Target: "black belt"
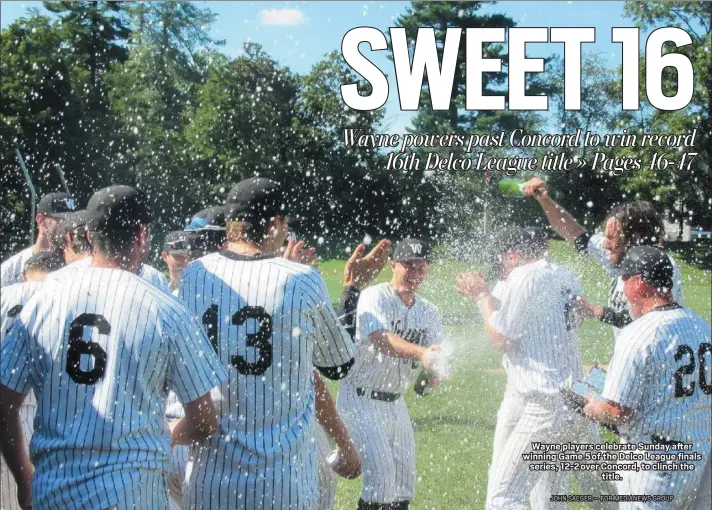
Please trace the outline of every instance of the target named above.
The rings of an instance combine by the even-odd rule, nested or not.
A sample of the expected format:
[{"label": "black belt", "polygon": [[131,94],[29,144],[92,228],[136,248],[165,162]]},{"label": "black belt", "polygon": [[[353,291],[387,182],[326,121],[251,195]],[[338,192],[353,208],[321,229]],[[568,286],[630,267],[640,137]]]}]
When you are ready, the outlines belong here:
[{"label": "black belt", "polygon": [[[370,391],[370,398],[377,400],[388,402],[393,402],[399,399],[401,395],[397,393],[382,392],[373,390],[375,391]],[[368,394],[369,390],[362,388],[356,387],[357,395],[362,397]]]}]

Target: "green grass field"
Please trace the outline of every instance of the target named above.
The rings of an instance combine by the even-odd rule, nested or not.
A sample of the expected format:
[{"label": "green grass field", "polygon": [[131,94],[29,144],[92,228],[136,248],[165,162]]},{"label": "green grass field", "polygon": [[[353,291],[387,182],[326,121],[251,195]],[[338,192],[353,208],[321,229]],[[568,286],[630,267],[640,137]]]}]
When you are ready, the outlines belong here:
[{"label": "green grass field", "polygon": [[[488,465],[491,459],[491,445],[496,423],[496,414],[504,391],[505,377],[500,367],[500,357],[486,340],[478,311],[453,290],[454,277],[461,271],[479,269],[475,266],[457,262],[442,261],[434,263],[421,294],[440,308],[449,335],[455,347],[453,377],[430,396],[420,397],[409,391],[406,398],[415,428],[418,482],[413,508],[421,509],[479,509],[484,507]],[[586,297],[598,304],[605,304],[610,281],[601,268],[589,259],[579,255],[565,242],[551,242],[551,258],[580,274]],[[710,321],[711,317],[711,273],[681,262],[678,257],[684,281],[685,304]],[[613,338],[610,327],[588,320],[580,330],[584,364],[607,364],[612,353]],[[359,498],[361,479],[352,481],[339,479],[336,509],[354,509]],[[338,300],[344,261],[326,261],[321,264],[321,270],[326,279],[333,300]],[[385,270],[379,277],[379,281],[388,281],[391,271]],[[334,384],[331,392],[335,396],[338,387]]]}]

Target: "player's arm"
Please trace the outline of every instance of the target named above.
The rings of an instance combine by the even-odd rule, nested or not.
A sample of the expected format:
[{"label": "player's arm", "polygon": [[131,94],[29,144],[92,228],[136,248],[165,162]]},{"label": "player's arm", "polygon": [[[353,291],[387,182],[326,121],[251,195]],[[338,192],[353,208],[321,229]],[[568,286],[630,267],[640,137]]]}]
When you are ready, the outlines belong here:
[{"label": "player's arm", "polygon": [[209,391],[227,379],[228,375],[214,351],[205,333],[198,322],[182,304],[175,299],[171,312],[175,322],[165,322],[166,330],[171,332],[170,339],[171,358],[168,376],[168,387],[173,390],[179,401],[184,407],[185,417],[176,423],[172,430],[173,444],[188,444],[203,440],[215,433],[218,427],[217,413]]},{"label": "player's arm", "polygon": [[218,429],[217,412],[213,403],[210,393],[206,394],[193,401],[188,403],[184,406],[185,412],[185,417],[176,422],[172,432],[172,445],[186,445],[201,441],[213,435]]},{"label": "player's arm", "polygon": [[391,244],[390,240],[381,240],[369,253],[365,255],[365,244],[359,244],[345,265],[344,271],[343,290],[340,298],[339,317],[342,324],[353,340],[356,332],[356,311],[361,290],[371,283],[382,270],[387,261]]},{"label": "player's arm", "polygon": [[585,234],[584,228],[564,209],[552,199],[550,197],[544,181],[539,178],[533,178],[524,184],[524,194],[537,200],[544,211],[551,226],[559,235],[569,242],[573,242]]},{"label": "player's arm", "polygon": [[436,345],[425,347],[408,341],[395,334],[385,330],[379,330],[370,334],[368,338],[371,343],[376,350],[385,355],[397,358],[421,362],[426,370],[431,370],[433,361],[432,354],[440,350],[440,346]]},{"label": "player's arm", "polygon": [[625,424],[630,420],[643,397],[644,390],[648,385],[648,377],[654,372],[646,362],[648,358],[646,351],[647,336],[651,333],[645,329],[646,325],[637,326],[633,324],[622,330],[614,347],[614,352],[609,365],[601,397],[589,397],[583,413],[588,417],[603,424],[616,426]]},{"label": "player's arm", "polygon": [[0,383],[0,428],[3,432],[0,436],[0,444],[3,457],[18,486],[17,499],[23,509],[31,508],[31,482],[34,471],[29,455],[27,444],[24,437],[20,416],[20,407],[25,399],[25,395],[14,391]]},{"label": "player's arm", "polygon": [[584,413],[587,417],[604,425],[620,426],[625,424],[630,420],[633,415],[633,410],[626,406],[622,405],[610,400],[606,400],[590,397],[584,409]]},{"label": "player's arm", "polygon": [[579,311],[584,318],[592,318],[613,326],[617,328],[622,328],[630,324],[633,320],[628,310],[616,311],[609,307],[604,307],[593,304],[583,297],[581,297],[577,304]]},{"label": "player's arm", "polygon": [[340,452],[339,458],[343,459],[335,469],[339,475],[349,479],[358,477],[361,473],[360,457],[358,452],[350,437],[346,426],[342,420],[337,410],[333,400],[324,382],[317,371],[314,371],[314,380],[316,396],[315,408],[317,420],[331,438],[333,438]]},{"label": "player's arm", "polygon": [[515,350],[516,344],[510,337],[506,335],[498,328],[493,320],[494,312],[503,313],[509,312],[512,316],[511,306],[507,306],[508,301],[507,297],[503,298],[504,303],[495,300],[491,294],[484,278],[481,273],[464,273],[457,276],[456,290],[466,297],[475,300],[482,316],[487,336],[492,346],[499,351],[504,352]]}]

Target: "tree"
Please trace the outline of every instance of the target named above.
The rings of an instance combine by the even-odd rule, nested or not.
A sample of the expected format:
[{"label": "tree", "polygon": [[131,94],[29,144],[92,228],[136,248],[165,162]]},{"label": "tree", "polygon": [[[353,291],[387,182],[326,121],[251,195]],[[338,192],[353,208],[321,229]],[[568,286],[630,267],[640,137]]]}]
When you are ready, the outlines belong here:
[{"label": "tree", "polygon": [[[683,29],[691,36],[692,44],[677,48],[667,46],[663,52],[673,51],[686,55],[693,64],[695,80],[692,100],[686,108],[678,111],[665,111],[652,108],[648,102],[645,87],[645,61],[641,56],[641,112],[622,112],[618,119],[620,125],[635,133],[651,132],[656,133],[692,133],[696,128],[697,134],[694,147],[684,151],[698,153],[689,169],[672,166],[659,169],[646,167],[625,178],[623,189],[638,198],[658,201],[679,223],[681,229],[684,221],[709,228],[712,223],[712,138],[712,122],[710,118],[712,79],[712,54],[709,49],[712,45],[712,3],[706,2],[663,1],[629,2],[625,4],[626,14],[641,27],[649,30],[664,26],[675,26]],[[666,95],[674,94],[677,86],[677,75],[668,67],[663,73],[663,90]],[[659,148],[644,147],[639,150],[639,155],[649,163],[656,152],[662,152]],[[670,158],[678,160],[681,152],[674,151]]]},{"label": "tree", "polygon": [[26,162],[39,195],[57,189],[60,184],[54,169],[55,163],[64,161],[72,146],[72,134],[77,128],[78,101],[73,93],[69,78],[71,69],[62,53],[56,50],[62,46],[63,37],[59,25],[34,10],[31,16],[19,18],[0,33],[0,72],[4,78],[0,81],[0,136],[3,142],[0,146],[0,186],[4,190],[1,196],[3,253],[13,252],[17,241],[25,242],[31,225],[29,215],[29,193],[15,155],[15,148],[20,150]]},{"label": "tree", "polygon": [[[405,28],[408,41],[415,41],[419,27],[434,27],[438,55],[442,56],[447,28],[459,28],[463,30],[460,42],[451,96],[450,108],[446,111],[433,111],[429,100],[430,90],[428,82],[424,80],[419,110],[412,122],[412,132],[429,134],[472,133],[490,133],[520,128],[526,131],[534,131],[542,125],[541,116],[535,112],[466,110],[466,28],[503,27],[508,28],[516,26],[514,20],[503,14],[481,14],[481,3],[460,1],[456,2],[413,2],[396,22],[397,26]],[[439,218],[445,216],[451,218],[453,213],[448,205],[451,197],[458,196],[460,205],[469,207],[479,203],[471,212],[475,214],[481,213],[486,202],[494,216],[509,216],[509,204],[501,200],[488,185],[492,176],[488,173],[462,173],[449,175],[438,173],[425,179],[428,184],[429,192],[435,194],[428,203],[437,204],[441,211],[432,215],[434,221],[433,235],[441,234],[448,238],[455,239],[472,234],[480,227],[477,221],[445,221],[441,224]],[[483,73],[483,95],[504,95],[506,106],[509,100],[506,88],[508,57],[501,43],[488,43],[483,46],[483,58],[502,59],[503,73]],[[545,91],[541,78],[528,78],[527,91],[531,96]],[[446,157],[451,153],[461,157],[466,156],[461,148],[445,147],[434,151]],[[487,156],[504,155],[506,149],[488,150]],[[422,174],[410,178],[419,181],[423,179]],[[443,230],[447,228],[455,229],[448,233]]]}]

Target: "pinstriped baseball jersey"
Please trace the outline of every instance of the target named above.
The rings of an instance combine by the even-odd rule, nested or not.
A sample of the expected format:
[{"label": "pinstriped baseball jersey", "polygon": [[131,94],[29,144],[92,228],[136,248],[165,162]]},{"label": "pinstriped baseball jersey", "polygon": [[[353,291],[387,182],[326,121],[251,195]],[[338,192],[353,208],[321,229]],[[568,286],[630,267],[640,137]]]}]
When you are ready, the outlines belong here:
[{"label": "pinstriped baseball jersey", "polygon": [[43,283],[35,281],[26,282],[9,285],[3,288],[0,297],[0,317],[2,329],[0,334],[3,338],[10,324],[20,313],[24,305],[35,292],[42,287]]},{"label": "pinstriped baseball jersey", "polygon": [[[609,293],[608,304],[615,312],[628,311],[630,306],[624,293],[624,282],[622,278],[618,276],[617,269],[611,266],[609,260],[609,251],[604,248],[603,244],[605,240],[604,236],[600,234],[595,234],[590,238],[585,252],[592,258],[597,261],[612,278]],[[673,271],[673,286],[672,291],[674,301],[680,305],[684,305],[684,299],[682,287],[682,277],[679,267],[673,258],[669,256]],[[620,332],[619,328],[613,327],[614,335],[617,338]]]},{"label": "pinstriped baseball jersey", "polygon": [[[168,280],[161,272],[151,266],[146,264],[142,264],[138,274],[138,276],[155,286],[157,288],[167,293],[171,293]],[[91,255],[82,259],[76,261],[50,274],[47,278],[59,278],[66,274],[85,269],[91,267],[92,260]]]},{"label": "pinstriped baseball jersey", "polygon": [[580,378],[582,373],[582,362],[577,333],[571,326],[571,320],[568,306],[573,296],[581,294],[579,281],[574,275],[557,265],[546,260],[540,260],[514,269],[499,290],[500,308],[490,317],[490,325],[501,334],[510,339],[516,344],[515,350],[503,354],[503,365],[507,373],[508,388],[522,394],[533,392],[556,394],[568,377]]},{"label": "pinstriped baseball jersey", "polygon": [[192,401],[208,392],[226,376],[199,324],[175,298],[166,295],[133,274],[119,269],[88,268],[71,279],[45,281],[42,291],[29,299],[1,346],[0,382],[12,390],[26,394],[33,389],[38,401],[35,432],[29,449],[36,472],[33,481],[33,501],[36,508],[68,507],[77,508],[141,508],[153,510],[165,508],[167,503],[163,471],[170,443],[164,420],[165,399],[168,389],[173,389],[183,403]]},{"label": "pinstriped baseball jersey", "polygon": [[247,258],[228,252],[210,254],[189,264],[183,275],[180,297],[203,323],[223,365],[228,369],[229,379],[212,392],[218,409],[221,433],[208,440],[196,455],[195,466],[183,502],[184,508],[251,508],[297,509],[314,507],[316,497],[316,466],[313,367],[340,367],[352,361],[354,347],[352,340],[341,327],[331,304],[324,280],[315,269],[276,257]]},{"label": "pinstriped baseball jersey", "polygon": [[[27,300],[38,290],[42,287],[42,282],[29,281],[10,285],[3,287],[0,296],[0,342],[4,340],[5,334],[11,324],[18,316]],[[4,458],[0,458],[0,471],[2,471],[0,478],[0,509],[5,510],[19,510],[19,504],[17,500],[17,488],[15,481],[6,464]],[[36,410],[36,400],[31,393],[25,400],[20,410],[20,417],[25,440],[29,443],[33,430],[32,424]]]},{"label": "pinstriped baseball jersey", "polygon": [[33,254],[33,247],[31,246],[10,257],[0,264],[0,286],[5,286],[17,283],[21,283],[24,266],[27,261]]},{"label": "pinstriped baseball jersey", "polygon": [[410,342],[429,347],[439,342],[441,335],[441,321],[437,308],[425,299],[416,295],[414,303],[409,309],[394,292],[390,284],[386,282],[368,288],[362,291],[358,301],[356,338],[358,346],[356,362],[344,381],[357,387],[367,388],[371,390],[402,394],[410,386],[413,370],[418,367],[419,363],[385,355],[375,350],[368,337],[373,333],[382,330],[392,333]]},{"label": "pinstriped baseball jersey", "polygon": [[696,444],[699,452],[709,454],[712,426],[710,411],[712,404],[712,342],[709,324],[688,308],[668,308],[650,311],[623,329],[615,345],[602,396],[607,399],[636,410],[633,419],[623,431],[629,435],[631,442],[650,442],[651,435]]}]

